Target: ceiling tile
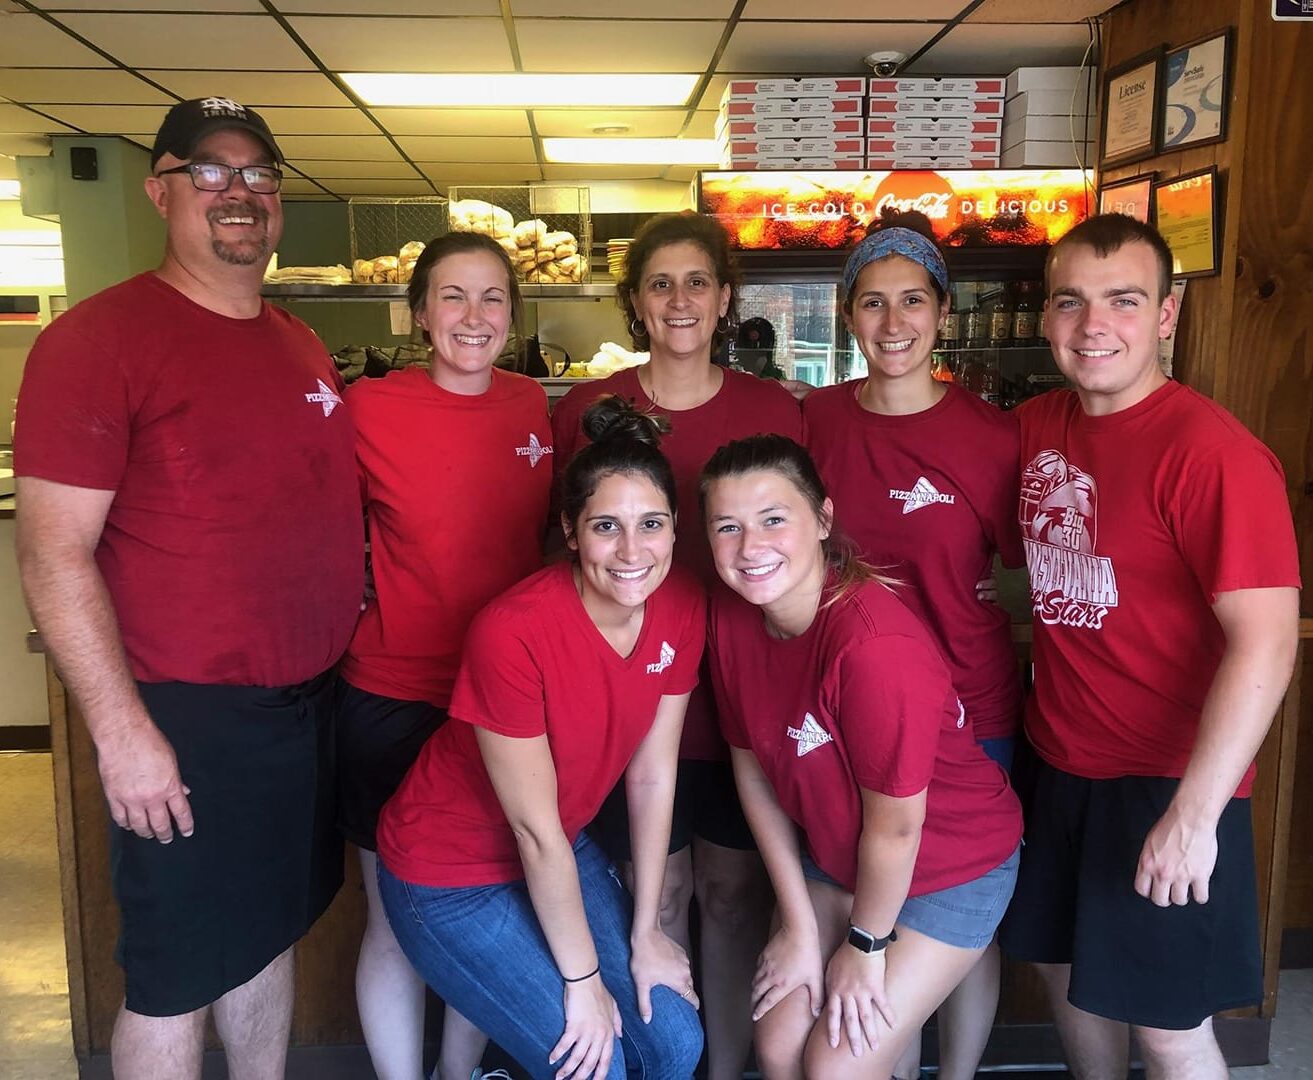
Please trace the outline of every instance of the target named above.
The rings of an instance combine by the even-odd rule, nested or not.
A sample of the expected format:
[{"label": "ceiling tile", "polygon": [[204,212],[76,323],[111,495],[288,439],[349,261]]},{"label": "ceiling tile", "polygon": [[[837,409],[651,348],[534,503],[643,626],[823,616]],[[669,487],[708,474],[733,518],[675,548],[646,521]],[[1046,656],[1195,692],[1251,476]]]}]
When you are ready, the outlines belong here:
[{"label": "ceiling tile", "polygon": [[396,141],[412,159],[418,162],[469,162],[534,163],[536,159],[532,138],[451,136],[447,137],[421,136],[399,136]]},{"label": "ceiling tile", "polygon": [[10,13],[3,16],[4,33],[0,37],[0,67],[22,66],[34,63],[42,67],[110,67],[110,62],[36,14],[28,13]]},{"label": "ceiling tile", "polygon": [[171,98],[130,73],[113,69],[91,69],[54,68],[50,69],[0,69],[0,96],[27,103],[81,103],[112,102],[122,104],[172,104]]},{"label": "ceiling tile", "polygon": [[[957,17],[964,8],[969,7],[967,0],[919,0],[913,5],[903,0],[827,0],[804,12],[810,20],[850,20],[896,22],[924,20],[947,21]],[[748,0],[740,19],[745,20],[768,19],[798,20],[801,12],[795,0]]]},{"label": "ceiling tile", "polygon": [[259,112],[276,135],[349,135],[353,134],[370,135],[378,133],[378,129],[360,109],[352,107],[341,108],[285,107],[262,107]]},{"label": "ceiling tile", "polygon": [[225,96],[256,108],[278,105],[343,106],[351,102],[327,77],[319,73],[255,71],[167,70],[144,70],[144,74],[185,98],[196,98],[214,95]]},{"label": "ceiling tile", "polygon": [[693,72],[706,70],[723,30],[721,22],[657,21],[642,23],[614,20],[533,20],[516,18],[517,37],[525,70],[532,72]]},{"label": "ceiling tile", "polygon": [[[798,23],[739,23],[718,66],[719,72],[866,73],[861,57],[873,50],[889,50],[912,54],[942,28],[937,24],[882,24],[877,26],[853,22]],[[718,98],[710,100],[704,96],[703,105],[718,104]]]},{"label": "ceiling tile", "polygon": [[421,163],[421,169],[440,186],[455,184],[478,185],[518,184],[543,179],[540,171],[536,165],[496,163]]},{"label": "ceiling tile", "polygon": [[341,72],[396,71],[405,72],[450,71],[513,71],[514,65],[501,18],[456,18],[448,19],[313,17],[300,16],[288,20],[329,69]]},{"label": "ceiling tile", "polygon": [[1079,64],[1089,44],[1089,34],[1084,23],[1065,25],[958,25],[908,69],[910,74],[948,74],[961,73],[984,74],[1005,74],[1020,66],[1058,66]]},{"label": "ceiling tile", "polygon": [[106,105],[47,105],[41,110],[72,126],[93,134],[114,134],[156,132],[166,113],[166,108],[162,106]]},{"label": "ceiling tile", "polygon": [[338,195],[347,195],[397,196],[395,197],[434,195],[433,187],[428,181],[421,179],[406,180],[392,179],[347,179],[333,181],[324,185]]},{"label": "ceiling tile", "polygon": [[35,112],[11,104],[0,103],[0,131],[9,134],[39,134],[60,132],[68,133],[74,130],[62,124],[49,120]]},{"label": "ceiling tile", "polygon": [[306,70],[313,64],[272,17],[265,15],[145,14],[71,13],[60,17],[73,29],[127,65],[138,68],[259,69]]},{"label": "ceiling tile", "polygon": [[709,80],[699,101],[691,102],[692,107],[700,109],[718,109],[719,103],[729,82],[729,77],[725,75],[712,75]]},{"label": "ceiling tile", "polygon": [[274,132],[285,157],[293,160],[302,158],[327,160],[386,161],[397,161],[401,158],[389,141],[381,135],[369,136],[295,135],[283,137]]},{"label": "ceiling tile", "polygon": [[[41,0],[39,6],[44,10],[54,13],[70,10],[90,11],[177,11],[183,6],[175,0]],[[199,7],[208,12],[264,12],[259,0],[201,0],[189,6]]]},{"label": "ceiling tile", "polygon": [[544,178],[548,180],[582,180],[595,179],[599,180],[614,179],[620,180],[660,178],[666,166],[658,164],[644,165],[593,165],[571,164],[548,164],[544,166]]},{"label": "ceiling tile", "polygon": [[[47,136],[39,134],[0,134],[0,153],[8,155],[21,155],[46,156],[50,154],[51,150],[50,140]],[[3,131],[4,124],[0,124],[0,131]]]},{"label": "ceiling tile", "polygon": [[1043,23],[1080,22],[1086,18],[1100,15],[1115,6],[1118,0],[987,0],[967,17],[966,22],[1003,23]]},{"label": "ceiling tile", "polygon": [[[513,7],[517,19],[527,17],[588,17],[614,19],[642,18],[651,19],[654,14],[652,7],[645,4],[621,5],[612,0],[514,0]],[[734,0],[666,0],[661,4],[660,15],[668,19],[727,19],[733,10]]]},{"label": "ceiling tile", "polygon": [[285,176],[280,190],[283,196],[313,193],[318,194],[325,194],[321,187],[307,179],[289,175]]},{"label": "ceiling tile", "polygon": [[372,108],[371,113],[394,135],[465,135],[528,136],[530,132],[526,112],[521,109],[449,109],[427,108]]},{"label": "ceiling tile", "polygon": [[[311,14],[386,15],[415,16],[433,15],[438,6],[431,0],[277,0],[277,8],[285,14],[307,13]],[[447,16],[481,16],[500,17],[498,0],[441,0],[440,13]]]},{"label": "ceiling tile", "polygon": [[718,111],[700,110],[693,114],[693,118],[684,134],[684,137],[697,139],[714,137]]},{"label": "ceiling tile", "polygon": [[673,165],[667,167],[663,175],[663,178],[671,181],[690,182],[694,180],[700,170],[698,166],[691,166]]},{"label": "ceiling tile", "polygon": [[675,137],[682,131],[687,112],[681,109],[623,110],[539,110],[532,111],[539,135],[545,137],[589,137],[594,135],[594,127],[601,125],[625,125],[631,129],[623,134],[627,137]]},{"label": "ceiling tile", "polygon": [[383,178],[410,179],[415,177],[415,170],[404,161],[355,161],[296,159],[289,162],[292,166],[305,173],[316,178]]}]

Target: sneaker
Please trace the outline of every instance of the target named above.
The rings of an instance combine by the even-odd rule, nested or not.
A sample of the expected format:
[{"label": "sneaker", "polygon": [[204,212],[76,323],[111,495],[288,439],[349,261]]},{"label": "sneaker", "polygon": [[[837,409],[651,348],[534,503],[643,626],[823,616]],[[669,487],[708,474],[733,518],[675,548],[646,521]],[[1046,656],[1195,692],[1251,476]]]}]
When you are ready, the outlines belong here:
[{"label": "sneaker", "polygon": [[485,1071],[481,1068],[476,1068],[472,1074],[470,1080],[513,1080],[510,1074],[504,1069],[498,1069],[490,1071]]}]

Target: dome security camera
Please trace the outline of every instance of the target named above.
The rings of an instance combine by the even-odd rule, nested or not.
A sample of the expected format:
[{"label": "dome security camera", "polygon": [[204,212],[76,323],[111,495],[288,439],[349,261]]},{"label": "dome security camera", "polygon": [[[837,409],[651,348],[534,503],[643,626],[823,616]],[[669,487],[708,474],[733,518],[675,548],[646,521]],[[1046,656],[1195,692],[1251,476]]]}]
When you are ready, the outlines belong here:
[{"label": "dome security camera", "polygon": [[876,51],[864,56],[864,61],[873,71],[876,76],[886,78],[894,76],[907,59],[907,54],[896,51]]}]

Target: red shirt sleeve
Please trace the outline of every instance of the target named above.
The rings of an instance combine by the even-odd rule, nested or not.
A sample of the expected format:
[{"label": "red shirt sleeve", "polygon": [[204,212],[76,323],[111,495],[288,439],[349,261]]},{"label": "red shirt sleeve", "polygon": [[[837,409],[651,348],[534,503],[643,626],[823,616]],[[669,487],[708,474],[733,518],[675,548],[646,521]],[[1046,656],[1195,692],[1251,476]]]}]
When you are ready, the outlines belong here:
[{"label": "red shirt sleeve", "polygon": [[924,644],[906,636],[871,637],[846,651],[839,664],[837,721],[859,786],[894,798],[916,795],[929,786],[936,760],[939,732],[952,691],[942,661],[932,655]]},{"label": "red shirt sleeve", "polygon": [[16,412],[15,435],[15,470],[18,475],[38,477],[69,485],[109,491],[117,490],[127,466],[133,413],[127,377],[114,351],[89,340],[75,328],[76,318],[71,312],[40,333],[26,362]]},{"label": "red shirt sleeve", "polygon": [[1170,509],[1172,527],[1184,559],[1212,604],[1219,593],[1250,588],[1299,586],[1298,554],[1283,472],[1272,453],[1256,441],[1236,441],[1215,449],[1190,465],[1183,484],[1173,495]]},{"label": "red shirt sleeve", "polygon": [[534,651],[523,630],[523,620],[517,612],[504,611],[495,606],[486,609],[477,616],[465,641],[461,667],[453,690],[450,713],[455,718],[508,737],[531,738],[547,733],[543,675],[534,658]]}]

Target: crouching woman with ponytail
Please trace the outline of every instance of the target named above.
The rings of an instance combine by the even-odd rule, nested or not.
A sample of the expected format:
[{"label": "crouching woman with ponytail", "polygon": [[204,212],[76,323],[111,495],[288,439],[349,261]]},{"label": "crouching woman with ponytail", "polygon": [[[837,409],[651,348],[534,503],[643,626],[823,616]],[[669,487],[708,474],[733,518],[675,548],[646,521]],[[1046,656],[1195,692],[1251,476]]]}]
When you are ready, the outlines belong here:
[{"label": "crouching woman with ponytail", "polygon": [[[696,678],[705,635],[705,594],[692,579],[670,568],[675,529],[675,484],[654,422],[616,397],[594,403],[582,420],[592,443],[573,459],[563,479],[562,524],[573,556],[524,580],[483,609],[469,631],[446,725],[431,738],[379,820],[380,893],[398,943],[435,992],[491,1037],[534,1078],[687,1080],[700,1056],[702,1042],[688,956],[659,929],[659,908],[684,710]],[[634,901],[583,828],[622,775],[627,786],[634,859]]]},{"label": "crouching woman with ponytail", "polygon": [[807,451],[788,438],[766,434],[731,443],[712,456],[701,477],[705,516],[718,576],[731,588],[713,599],[708,642],[712,678],[744,808],[778,898],[771,937],[759,960],[753,987],[757,1058],[767,1079],[861,1077],[888,1080],[903,1050],[988,945],[1010,899],[1017,869],[1022,814],[1003,772],[976,744],[934,640],[886,582],[831,537],[833,509]]}]

